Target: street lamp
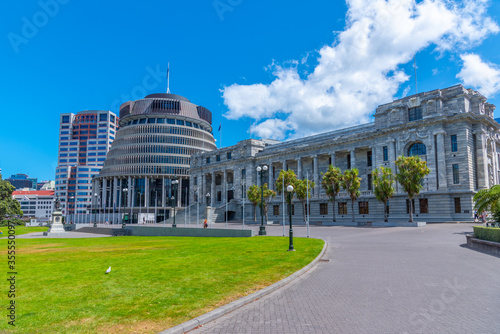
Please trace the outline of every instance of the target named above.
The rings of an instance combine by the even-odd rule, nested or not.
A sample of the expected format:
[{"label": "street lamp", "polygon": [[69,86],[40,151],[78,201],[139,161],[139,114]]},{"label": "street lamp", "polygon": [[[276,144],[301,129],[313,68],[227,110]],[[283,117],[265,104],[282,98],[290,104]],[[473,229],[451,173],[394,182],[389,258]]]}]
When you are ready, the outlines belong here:
[{"label": "street lamp", "polygon": [[122,223],[122,228],[125,228],[126,224],[125,218],[124,203],[125,201],[123,200],[123,196],[125,196],[125,193],[128,192],[128,188],[123,188],[122,191],[122,210],[123,214]]},{"label": "street lamp", "polygon": [[259,232],[259,235],[266,235],[266,232],[264,224],[264,215],[263,211],[264,207],[264,202],[263,183],[263,174],[266,170],[267,172],[268,166],[266,165],[261,166],[263,167],[259,166],[256,169],[258,173],[260,173],[261,196],[261,224]]},{"label": "street lamp", "polygon": [[179,182],[177,179],[176,179],[171,182],[172,183],[172,187],[173,193],[174,196],[172,196],[173,202],[173,211],[174,219],[172,227],[176,228],[175,215],[176,217],[175,211],[177,196],[177,190]]},{"label": "street lamp", "polygon": [[294,251],[293,240],[292,218],[292,193],[294,189],[292,185],[288,185],[287,187],[289,206],[289,217],[290,221],[289,238],[289,250],[287,251]]},{"label": "street lamp", "polygon": [[[96,201],[96,208],[98,203],[98,201],[97,203],[98,199],[98,194],[96,193],[94,194]],[[97,227],[96,217],[94,214],[94,222],[93,227]],[[96,210],[95,207],[94,210]]]},{"label": "street lamp", "polygon": [[212,209],[211,194],[209,193],[206,194],[207,202],[207,206],[209,201],[210,201],[210,227],[212,227]]},{"label": "street lamp", "polygon": [[293,247],[293,238],[292,219],[292,198],[293,186],[289,185],[291,186],[286,187],[286,191],[288,192],[288,211],[290,215],[290,233],[289,231],[290,239],[290,245],[288,248],[289,251],[293,251],[295,250]]}]

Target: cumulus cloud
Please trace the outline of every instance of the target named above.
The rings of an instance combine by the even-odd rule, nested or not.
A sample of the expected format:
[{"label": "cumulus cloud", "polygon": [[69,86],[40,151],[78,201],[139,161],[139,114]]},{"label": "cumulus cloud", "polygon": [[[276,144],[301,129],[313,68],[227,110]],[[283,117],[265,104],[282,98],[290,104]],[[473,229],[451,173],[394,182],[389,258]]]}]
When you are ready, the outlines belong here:
[{"label": "cumulus cloud", "polygon": [[498,66],[496,65],[484,62],[477,54],[464,54],[460,56],[464,64],[463,67],[456,77],[462,80],[465,85],[474,87],[487,97],[493,96],[500,91],[500,71]]},{"label": "cumulus cloud", "polygon": [[398,66],[408,63],[417,52],[431,45],[441,54],[448,51],[464,50],[480,43],[490,34],[500,30],[486,12],[488,0],[476,0],[453,1],[447,0],[424,0],[417,3],[413,0],[347,0],[348,7],[345,29],[339,33],[335,44],[322,47],[318,52],[317,65],[309,75],[300,77],[299,68],[304,60],[290,62],[286,65],[271,64],[274,80],[268,84],[261,83],[249,85],[233,84],[223,89],[223,99],[229,110],[224,116],[229,119],[252,118],[255,122],[249,131],[256,136],[278,139],[303,136],[367,122],[377,105],[391,101],[402,83],[406,82],[410,77]]}]

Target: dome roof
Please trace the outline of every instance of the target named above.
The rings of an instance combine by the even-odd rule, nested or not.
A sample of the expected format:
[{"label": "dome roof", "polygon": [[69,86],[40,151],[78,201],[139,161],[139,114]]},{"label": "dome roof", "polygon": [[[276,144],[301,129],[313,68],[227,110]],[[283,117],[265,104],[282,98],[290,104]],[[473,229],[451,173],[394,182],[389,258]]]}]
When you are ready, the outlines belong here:
[{"label": "dome roof", "polygon": [[154,93],[156,94],[151,94],[146,96],[145,98],[161,98],[172,99],[181,101],[190,102],[188,99],[182,96],[174,94],[160,93]]}]

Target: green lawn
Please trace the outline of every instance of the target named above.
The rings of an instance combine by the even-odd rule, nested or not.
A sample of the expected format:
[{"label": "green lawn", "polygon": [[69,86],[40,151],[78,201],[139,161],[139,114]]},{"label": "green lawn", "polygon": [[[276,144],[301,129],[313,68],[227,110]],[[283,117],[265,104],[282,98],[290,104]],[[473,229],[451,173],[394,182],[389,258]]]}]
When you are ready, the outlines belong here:
[{"label": "green lawn", "polygon": [[[16,285],[17,318],[15,331],[10,331],[4,314],[0,327],[0,332],[29,333],[155,333],[188,320],[271,284],[291,274],[311,262],[321,252],[324,242],[317,239],[295,238],[294,244],[297,251],[288,253],[288,237],[222,238],[126,237],[108,238],[68,239],[17,239],[16,269],[18,273]],[[2,305],[7,305],[7,295],[2,293]],[[0,240],[1,247],[7,248],[6,240]],[[106,276],[105,271],[110,265],[113,270]],[[4,272],[8,271],[4,260]]]},{"label": "green lawn", "polygon": [[[15,226],[15,234],[18,235],[30,233],[35,232],[44,232],[48,230],[48,227],[33,227],[19,226]],[[2,226],[0,229],[3,233],[0,237],[4,237],[8,236],[8,230],[9,232],[8,226]]]}]

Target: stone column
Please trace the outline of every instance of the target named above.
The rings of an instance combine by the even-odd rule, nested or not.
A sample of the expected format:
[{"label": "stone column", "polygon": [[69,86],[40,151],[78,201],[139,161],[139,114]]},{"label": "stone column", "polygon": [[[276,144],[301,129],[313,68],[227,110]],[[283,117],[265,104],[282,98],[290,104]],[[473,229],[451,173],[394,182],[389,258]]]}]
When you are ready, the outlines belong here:
[{"label": "stone column", "polygon": [[334,152],[330,153],[331,163],[331,164],[334,168],[336,165],[336,154],[337,153]]},{"label": "stone column", "polygon": [[211,174],[211,188],[210,193],[211,197],[209,205],[210,205],[210,203],[214,204],[216,202],[215,191],[215,172],[212,171]]},{"label": "stone column", "polygon": [[105,202],[106,197],[107,181],[107,179],[105,178],[103,178],[103,183],[101,191],[101,201],[100,205],[101,209],[104,209],[106,201]]},{"label": "stone column", "polygon": [[351,168],[349,169],[353,169],[356,168],[356,164],[355,151],[353,148],[350,152]]},{"label": "stone column", "polygon": [[318,187],[319,181],[319,170],[318,157],[319,156],[315,155],[311,158],[313,158],[313,182],[315,183],[313,197],[315,198],[319,198],[319,185]]},{"label": "stone column", "polygon": [[436,150],[437,148],[437,160],[436,164],[438,168],[439,188],[442,189],[447,189],[447,182],[446,161],[445,148],[444,139],[445,131],[443,130],[436,133],[437,145]]},{"label": "stone column", "polygon": [[129,175],[128,180],[128,184],[127,201],[127,207],[132,207],[133,189],[132,179]]},{"label": "stone column", "polygon": [[377,151],[375,146],[373,146],[371,147],[372,157],[372,170],[373,170],[378,167],[377,162]]},{"label": "stone column", "polygon": [[268,168],[269,173],[268,186],[269,189],[274,190],[273,173],[273,164],[270,160]]},{"label": "stone column", "polygon": [[[394,175],[397,174],[396,165],[395,163],[396,159],[396,143],[395,139],[391,138],[389,141],[388,148],[388,152],[389,166],[391,169]],[[398,193],[399,189],[399,183],[395,181],[395,192]]]},{"label": "stone column", "polygon": [[116,177],[114,177],[113,192],[113,197],[112,195],[113,201],[112,205],[113,207],[113,212],[114,214],[114,210],[119,204],[117,197],[118,189],[118,178]]},{"label": "stone column", "polygon": [[297,159],[297,177],[298,179],[302,179],[302,162],[301,158],[297,158],[296,161]]},{"label": "stone column", "polygon": [[227,170],[225,169],[223,170],[222,191],[222,202],[225,203],[226,203],[227,199]]},{"label": "stone column", "polygon": [[493,180],[494,184],[498,184],[498,158],[496,148],[496,144],[494,140],[492,138],[491,142],[492,160]]},{"label": "stone column", "polygon": [[490,187],[489,180],[488,162],[487,151],[487,142],[486,133],[482,130],[473,132],[476,134],[476,147],[477,153],[476,151],[477,161],[477,183],[478,189],[484,189]]}]

